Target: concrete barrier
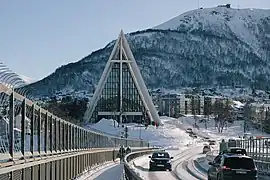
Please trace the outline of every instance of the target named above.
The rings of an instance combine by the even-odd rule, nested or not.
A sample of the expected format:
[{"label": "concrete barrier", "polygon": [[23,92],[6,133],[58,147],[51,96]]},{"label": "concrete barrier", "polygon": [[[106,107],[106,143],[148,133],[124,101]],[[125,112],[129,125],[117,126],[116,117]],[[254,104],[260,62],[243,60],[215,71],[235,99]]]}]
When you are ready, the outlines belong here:
[{"label": "concrete barrier", "polygon": [[157,150],[157,148],[152,148],[150,149],[145,150],[134,152],[133,152],[125,156],[124,161],[125,174],[127,179],[138,180],[143,180],[138,173],[135,172],[135,168],[134,170],[129,162],[134,159],[141,156],[148,154],[151,154],[152,152]]}]

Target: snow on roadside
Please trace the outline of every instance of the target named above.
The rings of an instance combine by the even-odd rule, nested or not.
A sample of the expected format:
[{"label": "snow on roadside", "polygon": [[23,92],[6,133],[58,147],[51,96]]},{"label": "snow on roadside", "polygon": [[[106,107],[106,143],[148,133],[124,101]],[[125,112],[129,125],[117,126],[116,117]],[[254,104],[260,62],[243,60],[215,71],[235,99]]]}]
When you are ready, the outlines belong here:
[{"label": "snow on roadside", "polygon": [[[244,125],[244,121],[234,121],[232,124],[228,123],[228,127],[225,127],[222,133],[219,133],[215,127],[215,123],[213,119],[211,119],[206,123],[207,125],[207,129],[204,122],[200,122],[200,119],[203,119],[203,117],[197,117],[197,123],[196,123],[199,128],[199,129],[193,127],[194,123],[195,125],[195,120],[193,116],[188,116],[186,117],[182,117],[173,122],[179,126],[181,126],[185,129],[188,128],[192,128],[194,132],[208,136],[213,139],[220,140],[222,139],[237,138],[240,136],[243,137],[244,133],[244,128],[243,130]],[[253,136],[259,136],[270,137],[270,135],[265,133],[263,133],[258,130],[253,128],[249,128],[249,130],[245,133],[249,133]]]},{"label": "snow on roadside", "polygon": [[[143,126],[136,124],[133,123],[123,124],[128,127],[128,130],[129,138],[135,138],[139,139],[140,137],[145,140],[149,141],[152,146],[164,147],[169,148],[177,148],[180,146],[193,143],[193,139],[186,134],[184,130],[178,128],[174,125],[166,123],[166,122],[170,118],[166,117],[161,117],[162,125],[157,128],[153,126],[149,126],[146,128]],[[121,132],[124,132],[124,128],[120,126],[121,127],[116,127],[118,126],[117,122],[114,122],[114,120],[110,119],[103,119],[98,122],[98,123],[91,125],[86,126],[86,128],[88,128],[92,130],[95,130],[107,133],[112,135],[121,136]],[[114,123],[115,123],[115,127],[114,128]]]}]

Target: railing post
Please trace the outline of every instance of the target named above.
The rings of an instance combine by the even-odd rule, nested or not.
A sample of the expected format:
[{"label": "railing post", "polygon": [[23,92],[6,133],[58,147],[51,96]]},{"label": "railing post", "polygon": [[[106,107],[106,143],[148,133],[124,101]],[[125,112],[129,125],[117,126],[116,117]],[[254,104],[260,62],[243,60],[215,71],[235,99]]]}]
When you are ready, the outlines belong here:
[{"label": "railing post", "polygon": [[83,129],[79,128],[79,148],[81,151],[82,147],[82,130]]},{"label": "railing post", "polygon": [[74,141],[74,137],[73,139],[74,132],[74,128],[73,124],[70,124],[70,142],[71,140],[70,145],[70,149],[73,150],[74,150],[74,143],[73,145]]},{"label": "railing post", "polygon": [[41,110],[39,107],[38,112],[37,120],[38,124],[38,153],[40,156],[41,152]]},{"label": "railing post", "polygon": [[11,160],[13,160],[14,156],[14,92],[12,92],[10,96],[9,103],[9,153],[11,157]]},{"label": "railing post", "polygon": [[45,118],[44,127],[45,125],[44,130],[44,148],[45,154],[47,154],[48,148],[48,113],[47,111],[45,115]]},{"label": "railing post", "polygon": [[78,128],[79,127],[75,126],[75,132],[74,136],[75,142],[75,149],[78,150]]},{"label": "railing post", "polygon": [[62,122],[62,137],[63,135],[62,140],[62,150],[65,151],[66,149],[66,144],[65,141],[66,143],[65,137],[66,139],[66,131],[65,133],[66,128],[65,127],[66,124],[63,120]]},{"label": "railing post", "polygon": [[62,142],[62,137],[61,124],[61,119],[59,119],[58,124],[58,130],[59,134],[58,141],[58,149],[61,153],[62,151],[62,144],[61,140]]},{"label": "railing post", "polygon": [[34,126],[35,112],[35,106],[33,103],[32,107],[32,111],[31,120],[30,125],[31,123],[30,127],[31,131],[30,142],[30,151],[34,157],[34,137],[33,139],[34,135]]},{"label": "railing post", "polygon": [[62,122],[62,126],[63,130],[62,128],[62,134],[63,138],[61,139],[63,139],[62,144],[62,150],[65,151],[66,151],[66,124],[63,120]]},{"label": "railing post", "polygon": [[24,99],[22,103],[22,107],[21,116],[22,117],[21,122],[21,152],[23,156],[24,159],[25,157],[24,158],[25,154],[25,127],[26,111],[26,100]]},{"label": "railing post", "polygon": [[66,148],[68,152],[70,149],[70,125],[71,124],[67,123],[67,127],[66,132],[67,133],[66,136],[67,136],[66,141],[67,139],[66,146],[67,144]]},{"label": "railing post", "polygon": [[54,123],[53,119],[53,115],[51,115],[50,118],[50,125],[49,123],[50,127],[50,150],[52,154],[53,152],[53,123]]},{"label": "railing post", "polygon": [[52,135],[54,135],[54,145],[55,143],[54,149],[56,153],[57,151],[57,145],[58,147],[57,142],[58,144],[57,139],[57,120],[55,117],[54,122],[54,132],[56,132]]}]

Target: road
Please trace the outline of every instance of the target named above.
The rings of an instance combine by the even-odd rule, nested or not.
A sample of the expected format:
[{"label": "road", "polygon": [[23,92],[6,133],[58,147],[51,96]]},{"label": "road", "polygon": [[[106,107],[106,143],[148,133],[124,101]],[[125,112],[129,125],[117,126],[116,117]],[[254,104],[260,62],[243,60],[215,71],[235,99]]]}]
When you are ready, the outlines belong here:
[{"label": "road", "polygon": [[[201,153],[202,149],[202,146],[198,146],[194,145],[194,146],[188,148],[182,151],[183,152],[172,150],[168,150],[168,151],[174,158],[172,162],[172,172],[166,171],[159,171],[149,172],[148,168],[149,160],[148,156],[144,156],[137,159],[131,162],[141,176],[143,178],[147,180],[156,180],[160,179],[173,180],[188,180],[192,179],[193,180],[198,179],[202,180],[207,179],[206,175],[204,173],[198,172],[197,173],[198,170],[194,168],[193,161],[194,157]],[[189,169],[193,171],[193,176],[189,171]]]}]

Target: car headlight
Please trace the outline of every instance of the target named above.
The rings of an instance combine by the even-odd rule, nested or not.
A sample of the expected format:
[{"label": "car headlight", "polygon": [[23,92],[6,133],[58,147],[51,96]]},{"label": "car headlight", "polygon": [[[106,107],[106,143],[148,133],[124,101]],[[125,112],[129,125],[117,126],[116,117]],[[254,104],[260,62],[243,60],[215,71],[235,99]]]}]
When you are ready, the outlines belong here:
[{"label": "car headlight", "polygon": [[168,160],[167,163],[171,163],[171,160]]},{"label": "car headlight", "polygon": [[154,162],[151,158],[150,162],[153,163]]}]

